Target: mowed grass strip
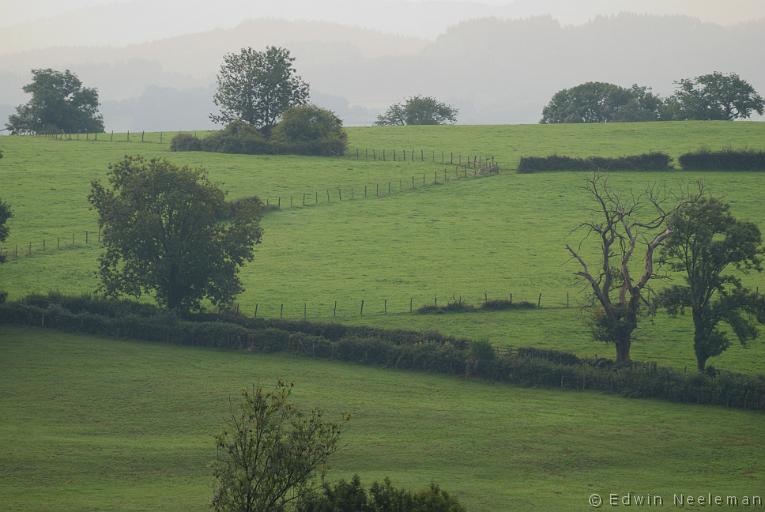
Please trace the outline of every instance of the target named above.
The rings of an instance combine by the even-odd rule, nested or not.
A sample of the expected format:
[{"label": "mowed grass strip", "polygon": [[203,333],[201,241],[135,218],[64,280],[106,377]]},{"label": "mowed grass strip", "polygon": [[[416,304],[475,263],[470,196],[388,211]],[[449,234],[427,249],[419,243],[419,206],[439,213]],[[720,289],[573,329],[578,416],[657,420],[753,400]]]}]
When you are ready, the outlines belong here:
[{"label": "mowed grass strip", "polygon": [[273,384],[278,378],[296,382],[294,397],[301,407],[321,407],[331,419],[348,412],[353,416],[330,468],[329,479],[347,478],[358,472],[367,482],[389,476],[397,486],[421,487],[435,480],[465,503],[470,511],[585,510],[590,493],[647,493],[670,496],[675,492],[745,494],[761,492],[765,476],[762,414],[733,410],[618,398],[599,394],[527,389],[460,379],[280,356],[258,355],[117,341],[44,330],[0,327],[0,452],[0,492],[4,510],[33,511],[127,510],[206,511],[212,484],[208,463],[215,455],[213,436],[221,427],[231,396],[235,401],[242,387]]}]

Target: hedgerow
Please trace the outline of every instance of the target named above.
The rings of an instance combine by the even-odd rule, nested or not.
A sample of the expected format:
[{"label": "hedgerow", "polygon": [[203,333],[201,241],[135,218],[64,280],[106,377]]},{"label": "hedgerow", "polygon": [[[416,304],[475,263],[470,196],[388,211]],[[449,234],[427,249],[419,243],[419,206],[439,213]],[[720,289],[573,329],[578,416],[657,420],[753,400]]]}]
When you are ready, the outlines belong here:
[{"label": "hedgerow", "polygon": [[684,154],[678,159],[684,170],[701,171],[765,171],[765,152],[761,151],[727,149],[720,151],[711,151],[702,149],[698,151]]},{"label": "hedgerow", "polygon": [[557,155],[542,157],[522,157],[518,167],[518,173],[529,173],[547,171],[667,171],[672,169],[671,164],[672,160],[670,156],[664,153],[654,152],[637,155],[609,158],[595,156],[584,158],[580,158]]},{"label": "hedgerow", "polygon": [[581,358],[565,352],[525,348],[499,350],[485,341],[476,342],[432,333],[280,320],[256,319],[233,313],[203,313],[182,318],[160,311],[153,306],[123,301],[107,301],[86,297],[67,297],[53,294],[46,296],[33,296],[22,301],[0,304],[0,323],[42,327],[109,337],[134,339],[191,346],[210,347],[257,352],[289,352],[317,358],[483,379],[528,386],[574,390],[595,390],[637,398],[654,398],[686,403],[713,404],[746,409],[765,410],[765,377],[745,375],[722,371],[688,374],[653,364],[636,362],[626,365],[616,365],[610,360]]}]

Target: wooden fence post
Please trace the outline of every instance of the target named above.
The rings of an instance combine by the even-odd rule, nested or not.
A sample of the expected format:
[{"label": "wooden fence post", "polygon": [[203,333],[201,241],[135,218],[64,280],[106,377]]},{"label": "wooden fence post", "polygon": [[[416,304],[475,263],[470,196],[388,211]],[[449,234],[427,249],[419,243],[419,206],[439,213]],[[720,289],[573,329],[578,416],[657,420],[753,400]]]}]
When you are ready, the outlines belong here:
[{"label": "wooden fence post", "polygon": [[257,318],[258,311],[259,307],[259,305],[257,302],[255,307],[254,314],[254,318]]},{"label": "wooden fence post", "polygon": [[334,302],[333,311],[333,318],[336,318],[337,303],[336,299]]},{"label": "wooden fence post", "polygon": [[410,297],[410,299],[409,312],[412,313],[413,311],[413,298]]},{"label": "wooden fence post", "polygon": [[282,303],[280,306],[280,319],[283,319],[284,308],[284,304]]},{"label": "wooden fence post", "polygon": [[541,309],[541,307],[542,293],[540,293],[538,299],[537,309]]},{"label": "wooden fence post", "polygon": [[364,304],[365,302],[362,298],[360,309],[360,316],[363,317]]},{"label": "wooden fence post", "polygon": [[387,299],[385,299],[384,302],[384,314],[387,315]]}]

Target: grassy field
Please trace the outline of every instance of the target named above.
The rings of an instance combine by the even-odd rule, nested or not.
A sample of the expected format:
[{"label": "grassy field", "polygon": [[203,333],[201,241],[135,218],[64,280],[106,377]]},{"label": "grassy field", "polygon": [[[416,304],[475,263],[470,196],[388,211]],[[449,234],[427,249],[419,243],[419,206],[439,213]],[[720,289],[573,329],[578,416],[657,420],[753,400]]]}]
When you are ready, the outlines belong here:
[{"label": "grassy field", "polygon": [[471,512],[586,510],[589,494],[617,492],[662,495],[671,503],[672,493],[761,494],[765,473],[765,423],[759,413],[628,399],[589,393],[562,393],[289,357],[245,354],[101,339],[42,330],[0,327],[0,497],[3,511],[57,510],[206,511],[212,485],[209,464],[215,453],[213,435],[221,428],[229,398],[253,383],[270,385],[280,378],[296,382],[295,399],[303,407],[319,406],[333,419],[348,411],[352,417],[338,452],[331,462],[330,479],[347,478],[358,472],[367,482],[389,476],[397,486],[422,487],[434,480],[459,497]]},{"label": "grassy field", "polygon": [[[583,291],[571,275],[576,268],[563,249],[566,243],[579,243],[580,235],[570,230],[587,217],[588,195],[580,189],[588,173],[515,174],[512,170],[522,154],[620,155],[660,149],[674,156],[704,146],[715,149],[724,146],[765,148],[765,123],[646,123],[614,125],[364,128],[349,129],[351,153],[357,148],[411,150],[417,152],[494,155],[505,169],[501,175],[486,178],[454,180],[445,185],[434,185],[385,197],[362,200],[364,185],[374,197],[377,183],[387,195],[387,183],[406,189],[412,175],[431,183],[434,170],[440,178],[444,166],[428,161],[381,162],[295,157],[271,157],[169,152],[166,146],[146,143],[66,141],[12,137],[0,139],[6,157],[0,161],[4,198],[13,204],[15,215],[6,249],[27,251],[26,243],[33,242],[32,257],[13,258],[0,268],[0,282],[14,297],[56,289],[67,292],[87,292],[96,287],[97,245],[84,246],[84,232],[96,230],[95,214],[87,208],[89,180],[104,176],[107,164],[127,153],[142,153],[204,168],[236,198],[255,194],[300,203],[304,192],[313,200],[319,192],[320,206],[288,209],[265,216],[265,236],[254,261],[241,273],[247,291],[237,300],[246,311],[277,317],[283,303],[287,317],[301,318],[306,307],[309,319],[331,320],[336,300],[338,321],[433,330],[504,344],[540,346],[568,350],[584,355],[611,355],[611,348],[592,342],[580,309]],[[765,175],[754,173],[615,173],[610,178],[614,187],[638,192],[651,183],[676,192],[702,178],[711,192],[731,202],[736,215],[756,222],[765,230],[765,210],[761,207]],[[694,367],[688,318],[670,319],[662,315],[639,328],[633,357],[681,367]],[[503,298],[512,293],[515,300],[537,301],[541,292],[543,311],[426,317],[408,314],[410,301],[417,305],[461,297],[474,304],[488,298]],[[737,371],[765,373],[765,344],[756,341],[747,349],[736,346],[710,363]],[[765,277],[756,275],[745,278],[750,285],[765,287]],[[338,201],[337,187],[344,188],[344,201]],[[76,237],[75,247],[69,248],[72,232]],[[365,302],[364,317],[360,317],[361,300]],[[347,200],[352,187],[355,200]]]}]

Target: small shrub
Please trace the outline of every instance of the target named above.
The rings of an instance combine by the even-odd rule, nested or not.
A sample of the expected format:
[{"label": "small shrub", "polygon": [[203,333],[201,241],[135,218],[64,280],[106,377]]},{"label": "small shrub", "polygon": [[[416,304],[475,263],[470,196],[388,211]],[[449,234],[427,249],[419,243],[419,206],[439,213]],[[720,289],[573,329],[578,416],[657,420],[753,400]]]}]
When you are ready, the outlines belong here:
[{"label": "small shrub", "polygon": [[201,140],[201,147],[204,151],[228,153],[241,154],[269,154],[273,152],[271,146],[258,129],[247,123],[240,121],[235,121],[226,126],[223,130],[214,133]]},{"label": "small shrub", "polygon": [[536,309],[537,305],[533,303],[525,301],[513,302],[509,300],[491,300],[483,303],[480,307],[480,309],[489,311],[513,310],[517,309],[521,310]]},{"label": "small shrub", "polygon": [[644,154],[611,158],[597,157],[580,158],[556,155],[544,157],[522,157],[518,167],[518,173],[528,173],[544,171],[664,171],[671,170],[671,157],[665,153],[654,152]]},{"label": "small shrub", "polygon": [[678,158],[683,170],[702,171],[765,171],[765,151],[741,150],[726,149],[721,151],[711,151],[703,149],[698,151],[684,154]]},{"label": "small shrub", "polygon": [[342,122],[333,112],[311,105],[293,107],[288,110],[274,129],[270,141],[275,152],[286,154],[296,154],[322,156],[339,156],[344,154],[347,146],[347,135],[342,126]]},{"label": "small shrub", "polygon": [[420,307],[415,311],[419,314],[435,314],[454,313],[471,312],[475,310],[474,306],[465,303],[461,298],[457,299],[453,299],[443,306],[433,305],[425,305]]},{"label": "small shrub", "polygon": [[185,133],[178,133],[171,141],[170,147],[171,151],[200,151],[202,148],[202,144],[200,139],[193,135]]}]

